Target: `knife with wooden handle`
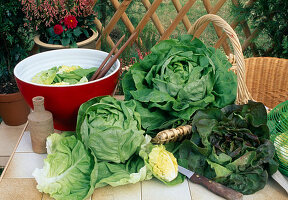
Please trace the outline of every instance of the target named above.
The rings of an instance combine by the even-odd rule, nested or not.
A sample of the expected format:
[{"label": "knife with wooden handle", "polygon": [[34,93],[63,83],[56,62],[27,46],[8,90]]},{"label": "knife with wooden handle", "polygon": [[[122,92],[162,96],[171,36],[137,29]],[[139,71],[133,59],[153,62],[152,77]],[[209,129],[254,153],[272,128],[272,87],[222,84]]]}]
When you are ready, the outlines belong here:
[{"label": "knife with wooden handle", "polygon": [[194,183],[199,184],[205,187],[212,192],[226,199],[233,200],[239,200],[243,199],[243,194],[239,192],[227,187],[223,185],[208,179],[209,178],[207,178],[189,170],[178,165],[178,171],[182,174],[189,178],[189,180],[193,182]]}]

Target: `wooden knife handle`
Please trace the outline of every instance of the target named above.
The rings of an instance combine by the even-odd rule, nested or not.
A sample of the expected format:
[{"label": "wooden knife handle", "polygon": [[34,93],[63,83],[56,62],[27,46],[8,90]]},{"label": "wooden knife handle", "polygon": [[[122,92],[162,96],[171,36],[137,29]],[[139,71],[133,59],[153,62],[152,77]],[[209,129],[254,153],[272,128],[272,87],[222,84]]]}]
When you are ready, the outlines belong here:
[{"label": "wooden knife handle", "polygon": [[214,193],[226,199],[233,200],[238,200],[243,199],[243,194],[227,187],[223,185],[216,182],[212,181],[205,177],[195,173],[192,175],[190,179],[193,183],[200,184],[208,189]]}]

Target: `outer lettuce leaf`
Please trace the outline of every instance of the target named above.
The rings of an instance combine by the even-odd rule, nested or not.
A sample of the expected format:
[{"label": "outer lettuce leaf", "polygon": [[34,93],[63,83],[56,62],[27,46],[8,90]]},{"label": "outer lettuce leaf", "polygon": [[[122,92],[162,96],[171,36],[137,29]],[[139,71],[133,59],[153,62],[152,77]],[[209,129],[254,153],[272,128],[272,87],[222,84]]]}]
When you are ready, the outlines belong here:
[{"label": "outer lettuce leaf", "polygon": [[192,136],[190,141],[186,140],[180,145],[179,152],[179,163],[185,167],[234,189],[245,194],[251,194],[263,188],[267,182],[268,174],[272,174],[276,172],[278,165],[273,159],[275,153],[275,149],[269,138],[269,130],[267,126],[267,117],[265,108],[263,104],[250,101],[247,105],[230,105],[221,109],[212,108],[198,111],[193,118],[192,123]]},{"label": "outer lettuce leaf", "polygon": [[[148,55],[139,63],[134,64],[125,75],[122,81],[122,85],[126,100],[133,99],[138,101],[143,105],[139,111],[144,129],[148,131],[149,134],[158,127],[165,123],[172,125],[168,121],[175,121],[176,119],[189,120],[194,113],[198,110],[209,106],[213,106],[221,108],[234,102],[236,95],[236,91],[237,83],[235,74],[227,69],[232,66],[223,55],[218,51],[212,48],[207,48],[200,40],[196,39],[192,40],[193,36],[189,35],[185,35],[178,39],[173,39],[162,41],[151,49],[152,53]],[[156,114],[167,118],[158,117],[159,120],[149,120],[146,109],[150,110],[152,116]],[[144,115],[141,114],[144,110]]]},{"label": "outer lettuce leaf", "polygon": [[101,187],[108,185],[110,185],[114,187],[116,186],[128,184],[133,184],[144,180],[148,180],[152,178],[152,175],[150,171],[148,171],[146,166],[145,166],[142,158],[138,156],[134,156],[129,159],[126,164],[120,164],[105,162],[100,162],[98,163],[99,171],[100,171],[96,185],[96,188]]},{"label": "outer lettuce leaf", "polygon": [[119,101],[110,96],[106,96],[104,97],[96,97],[86,102],[80,106],[78,115],[76,133],[77,131],[77,137],[82,140],[85,145],[90,148],[92,152],[99,160],[118,163],[124,163],[133,155],[144,140],[143,131],[141,128],[140,115],[135,110],[137,104],[133,101]]},{"label": "outer lettuce leaf", "polygon": [[67,200],[75,200],[86,199],[93,193],[97,178],[98,171],[96,158],[89,153],[81,142],[74,137],[76,136],[70,136],[66,137],[55,133],[48,137],[47,139],[49,146],[48,156],[44,161],[44,165],[43,169],[35,169],[33,175],[38,183],[37,188],[40,192],[44,192],[50,194],[50,196],[56,199]]},{"label": "outer lettuce leaf", "polygon": [[96,188],[105,186],[107,185],[116,186],[139,182],[139,181],[148,180],[152,178],[152,173],[147,167],[144,162],[142,157],[139,156],[139,152],[141,148],[142,152],[144,150],[142,149],[147,150],[146,145],[150,146],[151,145],[150,141],[152,137],[146,136],[145,139],[134,155],[125,163],[124,164],[120,163],[120,164],[103,161],[98,163],[99,167],[99,172],[100,172],[97,179]]}]

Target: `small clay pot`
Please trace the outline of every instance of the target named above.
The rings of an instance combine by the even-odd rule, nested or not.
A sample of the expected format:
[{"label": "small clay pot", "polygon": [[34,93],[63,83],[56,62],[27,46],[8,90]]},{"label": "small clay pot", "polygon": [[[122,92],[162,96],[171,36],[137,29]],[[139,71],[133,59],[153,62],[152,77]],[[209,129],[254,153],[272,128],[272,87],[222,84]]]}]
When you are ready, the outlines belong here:
[{"label": "small clay pot", "polygon": [[27,119],[28,116],[30,112],[30,108],[24,99],[21,93],[17,92],[18,93],[6,94],[0,94],[0,115],[5,124],[9,125],[10,126],[17,126],[26,123]]}]

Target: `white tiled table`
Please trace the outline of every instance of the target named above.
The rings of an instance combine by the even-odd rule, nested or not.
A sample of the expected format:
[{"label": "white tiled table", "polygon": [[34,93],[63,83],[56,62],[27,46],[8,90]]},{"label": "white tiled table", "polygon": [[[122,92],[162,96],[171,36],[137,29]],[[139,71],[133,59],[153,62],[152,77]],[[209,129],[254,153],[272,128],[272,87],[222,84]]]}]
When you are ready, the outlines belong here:
[{"label": "white tiled table", "polygon": [[[33,153],[31,145],[30,135],[29,131],[24,131],[16,148],[5,170],[0,183],[0,200],[52,200],[48,195],[40,193],[36,188],[36,182],[32,176],[32,173],[35,168],[42,168],[43,164],[43,159],[47,156],[44,154],[39,154]],[[186,180],[181,184],[174,186],[167,186],[155,179],[149,181],[116,187],[107,186],[102,188],[96,189],[91,198],[93,200],[176,200],[208,200],[217,200],[222,198],[216,195],[199,185],[194,184]],[[244,196],[244,199],[251,200],[264,200],[268,199],[283,200],[287,200],[288,196],[285,190],[280,187],[278,183],[271,179],[269,179],[268,184],[260,191],[252,195],[248,195]]]}]

